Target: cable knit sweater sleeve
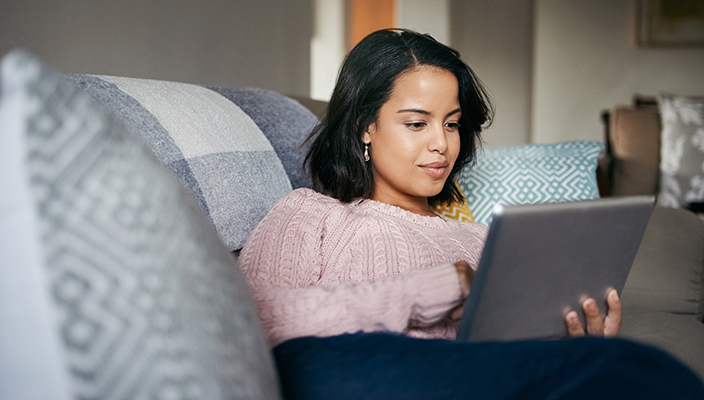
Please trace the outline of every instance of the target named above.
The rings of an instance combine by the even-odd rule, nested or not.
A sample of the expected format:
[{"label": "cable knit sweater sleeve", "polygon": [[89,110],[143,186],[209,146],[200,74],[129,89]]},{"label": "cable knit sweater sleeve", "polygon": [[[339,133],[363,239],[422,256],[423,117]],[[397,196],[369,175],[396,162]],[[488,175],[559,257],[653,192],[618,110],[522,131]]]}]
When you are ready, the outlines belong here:
[{"label": "cable knit sweater sleeve", "polygon": [[335,229],[339,219],[335,212],[340,206],[335,200],[323,201],[314,192],[299,189],[288,195],[277,204],[253,232],[242,251],[239,260],[258,308],[259,315],[270,345],[274,346],[288,339],[305,336],[328,336],[357,331],[381,331],[407,332],[408,328],[429,326],[446,317],[450,311],[461,304],[461,291],[455,267],[450,263],[422,269],[411,269],[399,274],[366,281],[342,280],[334,285],[321,285],[321,278],[327,273],[323,256],[323,239],[329,229]]}]

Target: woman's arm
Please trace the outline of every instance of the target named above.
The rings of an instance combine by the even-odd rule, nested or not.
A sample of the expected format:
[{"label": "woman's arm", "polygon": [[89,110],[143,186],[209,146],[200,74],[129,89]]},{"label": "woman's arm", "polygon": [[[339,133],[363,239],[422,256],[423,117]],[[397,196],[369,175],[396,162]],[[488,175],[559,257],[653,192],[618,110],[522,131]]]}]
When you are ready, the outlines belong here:
[{"label": "woman's arm", "polygon": [[[308,191],[295,191],[279,202],[252,233],[240,255],[240,265],[257,304],[260,318],[269,341],[273,345],[290,338],[310,335],[327,336],[348,332],[385,330],[405,333],[408,328],[430,326],[446,316],[462,302],[463,296],[456,267],[449,263],[429,268],[408,270],[399,275],[383,277],[370,281],[348,281],[344,278],[334,278],[339,271],[326,271],[322,248],[324,239],[332,229],[346,230],[338,224],[343,219],[334,214],[341,211],[336,202],[327,204]],[[355,257],[343,257],[343,263],[363,262]],[[329,279],[325,285],[321,284],[326,273]],[[345,265],[337,265],[343,270]]]},{"label": "woman's arm", "polygon": [[312,286],[303,288],[267,287],[251,287],[260,318],[269,343],[274,346],[288,339],[306,336],[329,336],[358,331],[381,331],[406,332],[410,327],[430,326],[447,316],[449,311],[459,305],[463,299],[455,265],[447,264],[436,267],[409,271],[397,276],[382,278],[373,282],[345,282],[331,288]]}]

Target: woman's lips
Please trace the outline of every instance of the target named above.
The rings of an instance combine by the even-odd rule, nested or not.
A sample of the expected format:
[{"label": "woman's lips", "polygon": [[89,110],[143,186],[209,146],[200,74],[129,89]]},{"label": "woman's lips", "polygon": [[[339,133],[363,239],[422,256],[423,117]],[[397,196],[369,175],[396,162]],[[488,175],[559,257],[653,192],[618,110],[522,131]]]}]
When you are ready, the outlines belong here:
[{"label": "woman's lips", "polygon": [[419,167],[434,178],[438,179],[443,177],[450,163],[444,162],[433,162],[427,164],[419,165]]}]

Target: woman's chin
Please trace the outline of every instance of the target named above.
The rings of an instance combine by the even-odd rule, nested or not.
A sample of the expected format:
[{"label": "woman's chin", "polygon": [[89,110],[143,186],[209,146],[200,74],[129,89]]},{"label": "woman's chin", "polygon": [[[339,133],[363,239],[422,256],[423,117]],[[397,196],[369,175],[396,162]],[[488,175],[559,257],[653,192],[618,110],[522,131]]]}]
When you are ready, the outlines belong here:
[{"label": "woman's chin", "polygon": [[443,181],[443,185],[430,187],[422,191],[423,194],[422,197],[432,198],[432,197],[436,196],[441,193],[444,187],[444,183]]}]

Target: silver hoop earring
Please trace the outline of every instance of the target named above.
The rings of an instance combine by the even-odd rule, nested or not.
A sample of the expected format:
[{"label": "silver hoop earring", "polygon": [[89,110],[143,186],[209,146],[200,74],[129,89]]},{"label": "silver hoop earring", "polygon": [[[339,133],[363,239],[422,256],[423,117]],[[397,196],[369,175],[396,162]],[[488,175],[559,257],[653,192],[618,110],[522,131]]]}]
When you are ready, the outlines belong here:
[{"label": "silver hoop earring", "polygon": [[369,151],[368,153],[369,145],[368,143],[365,143],[365,147],[364,156],[366,162],[368,162],[370,160]]}]

